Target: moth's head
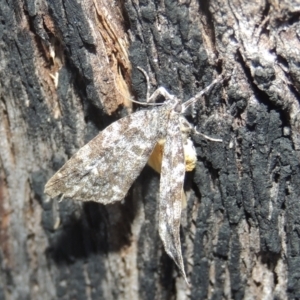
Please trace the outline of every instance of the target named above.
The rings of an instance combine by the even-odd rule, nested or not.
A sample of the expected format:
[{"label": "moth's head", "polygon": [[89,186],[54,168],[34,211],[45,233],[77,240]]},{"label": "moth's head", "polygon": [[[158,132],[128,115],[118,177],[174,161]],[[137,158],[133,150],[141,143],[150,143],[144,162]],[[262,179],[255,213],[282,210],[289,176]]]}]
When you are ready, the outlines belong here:
[{"label": "moth's head", "polygon": [[180,114],[181,112],[182,114],[182,103],[181,99],[177,98],[177,97],[172,95],[172,98],[170,99],[168,99],[170,103],[171,107],[173,111]]}]

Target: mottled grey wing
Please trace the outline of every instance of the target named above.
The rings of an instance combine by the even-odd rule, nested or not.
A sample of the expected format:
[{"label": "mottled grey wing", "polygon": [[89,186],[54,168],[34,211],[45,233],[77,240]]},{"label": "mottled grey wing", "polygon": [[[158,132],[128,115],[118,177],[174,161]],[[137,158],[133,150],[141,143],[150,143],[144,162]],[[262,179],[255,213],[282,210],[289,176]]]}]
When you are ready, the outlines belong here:
[{"label": "mottled grey wing", "polygon": [[137,112],[121,119],[115,122],[102,131],[92,140],[78,151],[48,182],[45,187],[45,193],[53,197],[63,194],[62,196],[84,201],[94,201],[106,204],[121,200],[125,197],[130,187],[145,165],[158,139],[159,117],[159,107],[151,110]]},{"label": "mottled grey wing", "polygon": [[185,172],[184,150],[183,149],[182,135],[180,129],[179,116],[173,112],[170,118],[167,128],[167,133],[162,162],[160,185],[159,214],[159,233],[167,253],[176,263],[183,275],[187,282],[182,256],[179,230],[180,230],[181,209],[182,201],[182,195]]}]

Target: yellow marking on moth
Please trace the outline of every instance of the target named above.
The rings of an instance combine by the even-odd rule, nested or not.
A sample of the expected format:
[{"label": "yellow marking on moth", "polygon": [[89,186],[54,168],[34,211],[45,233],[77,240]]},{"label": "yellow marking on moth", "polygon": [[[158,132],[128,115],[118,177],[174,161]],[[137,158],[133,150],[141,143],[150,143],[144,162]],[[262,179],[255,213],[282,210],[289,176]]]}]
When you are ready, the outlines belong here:
[{"label": "yellow marking on moth", "polygon": [[[165,141],[166,140],[163,139],[159,140],[154,149],[151,155],[148,160],[148,165],[152,168],[157,172],[160,173],[161,171],[161,167],[164,148]],[[197,160],[196,153],[191,141],[189,139],[190,143],[188,143],[188,142],[183,145],[184,149],[185,167],[186,172],[190,172],[194,170],[196,165]]]},{"label": "yellow marking on moth", "polygon": [[164,148],[165,141],[166,140],[163,139],[159,140],[154,149],[151,155],[148,160],[148,165],[157,172],[160,173],[161,173],[161,168],[163,152]]},{"label": "yellow marking on moth", "polygon": [[[148,160],[148,165],[156,171],[156,172],[161,173],[161,167],[164,148],[165,141],[166,140],[163,139],[159,140],[154,149],[151,155]],[[195,169],[196,164],[197,160],[196,153],[191,140],[189,139],[184,145],[185,168],[185,169],[187,173]],[[186,208],[187,204],[187,198],[183,188],[182,190],[182,209]]]}]

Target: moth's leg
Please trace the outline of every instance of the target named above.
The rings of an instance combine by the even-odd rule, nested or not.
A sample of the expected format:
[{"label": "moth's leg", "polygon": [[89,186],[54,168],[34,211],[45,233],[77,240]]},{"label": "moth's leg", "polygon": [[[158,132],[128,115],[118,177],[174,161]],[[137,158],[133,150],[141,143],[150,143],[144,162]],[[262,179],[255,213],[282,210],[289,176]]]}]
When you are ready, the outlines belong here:
[{"label": "moth's leg", "polygon": [[166,89],[162,87],[160,87],[156,90],[154,92],[150,97],[150,84],[149,77],[145,70],[140,67],[137,67],[137,69],[141,71],[144,75],[146,79],[147,85],[146,101],[147,103],[151,102],[155,102],[155,101],[159,96],[163,96],[165,99],[169,99],[173,97],[174,96],[169,93],[168,93]]},{"label": "moth's leg", "polygon": [[197,129],[193,126],[182,116],[179,117],[180,126],[180,130],[185,140],[186,139],[190,136],[191,132],[195,133],[193,134],[198,134],[211,141],[218,142],[223,142],[223,140],[221,139],[212,138],[208,136],[197,131]]},{"label": "moth's leg", "polygon": [[212,138],[204,134],[199,132],[194,128],[193,131],[195,134],[198,134],[202,136],[208,140],[216,142],[223,142],[223,141],[222,139],[218,139]]},{"label": "moth's leg", "polygon": [[174,97],[174,96],[169,93],[164,87],[160,87],[156,89],[150,97],[151,98],[147,99],[147,102],[155,102],[156,100],[159,96],[163,96],[166,100],[171,99]]},{"label": "moth's leg", "polygon": [[193,126],[187,121],[185,117],[181,116],[179,117],[180,127],[181,132],[188,135],[194,130],[194,126]]},{"label": "moth's leg", "polygon": [[209,85],[204,89],[184,103],[183,104],[182,112],[186,111],[187,108],[191,105],[198,100],[206,93],[215,85],[218,83],[221,83],[224,79],[221,73],[210,85]]}]

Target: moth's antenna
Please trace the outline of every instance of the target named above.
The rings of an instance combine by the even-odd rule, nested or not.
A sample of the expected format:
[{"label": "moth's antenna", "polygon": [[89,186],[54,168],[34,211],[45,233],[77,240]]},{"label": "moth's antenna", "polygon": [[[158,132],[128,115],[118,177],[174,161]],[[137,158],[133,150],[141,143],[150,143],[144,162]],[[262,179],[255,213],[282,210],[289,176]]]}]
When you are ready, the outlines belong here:
[{"label": "moth's antenna", "polygon": [[63,201],[64,197],[64,194],[62,194],[58,202],[59,202],[59,203]]},{"label": "moth's antenna", "polygon": [[[164,87],[160,87],[155,90],[151,96],[150,95],[150,83],[148,73],[147,75],[146,71],[139,67],[137,67],[144,75],[146,79],[147,83],[147,103],[150,103],[156,100],[159,96],[163,96],[166,99],[171,99],[175,97],[169,93]],[[162,103],[156,103],[162,105],[164,104]]]},{"label": "moth's antenna", "polygon": [[142,72],[146,79],[147,85],[146,100],[147,103],[149,103],[150,93],[150,82],[149,77],[145,70],[138,66],[137,69]]},{"label": "moth's antenna", "polygon": [[143,102],[137,101],[129,98],[127,99],[134,103],[146,106],[159,106],[164,104],[162,103],[155,103]]},{"label": "moth's antenna", "polygon": [[206,93],[215,85],[218,83],[221,83],[224,79],[221,73],[210,85],[208,85],[208,86],[193,97],[189,99],[189,100],[182,104],[183,108],[182,110],[183,112],[186,111],[187,108],[200,98]]},{"label": "moth's antenna", "polygon": [[[118,89],[116,82],[115,76],[116,75],[112,74],[114,79],[115,87],[119,94],[128,100],[134,103],[146,106],[156,106],[163,105],[163,103],[156,103],[142,102],[134,100],[133,99],[126,96]],[[147,101],[148,99],[148,86],[147,88]],[[141,69],[143,73],[144,72],[145,72],[144,75],[147,73],[145,71]],[[146,77],[147,81],[148,81],[148,77]],[[136,68],[140,69],[139,67]],[[148,84],[148,82],[146,83]]]}]

